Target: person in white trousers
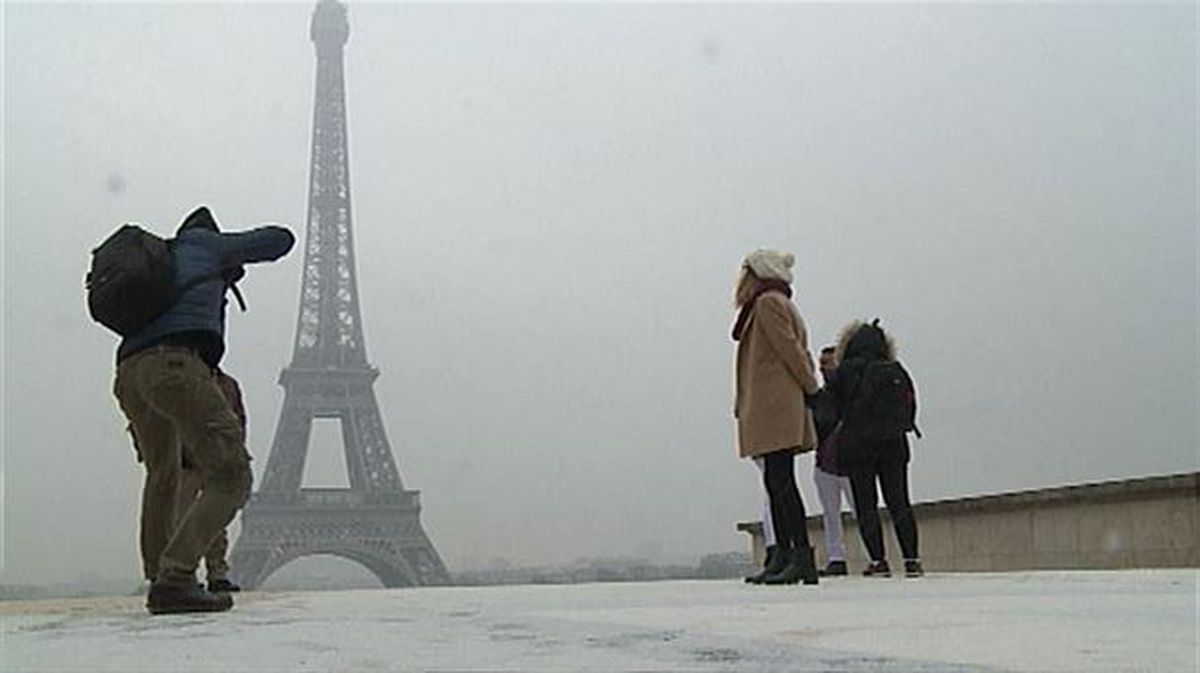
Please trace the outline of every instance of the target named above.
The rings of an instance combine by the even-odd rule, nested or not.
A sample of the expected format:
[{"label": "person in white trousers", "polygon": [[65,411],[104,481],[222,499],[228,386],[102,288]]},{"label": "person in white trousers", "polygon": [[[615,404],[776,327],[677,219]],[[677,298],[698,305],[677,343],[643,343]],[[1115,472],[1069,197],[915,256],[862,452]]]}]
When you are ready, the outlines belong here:
[{"label": "person in white trousers", "polygon": [[[826,566],[819,571],[822,576],[843,576],[848,574],[845,552],[842,519],[843,494],[852,512],[854,508],[849,478],[840,473],[836,458],[836,432],[838,421],[837,410],[827,391],[823,388],[807,400],[812,410],[819,440],[813,475],[822,509],[823,526],[826,545]],[[819,366],[824,381],[827,385],[836,370],[835,347],[827,346],[820,351]]]}]

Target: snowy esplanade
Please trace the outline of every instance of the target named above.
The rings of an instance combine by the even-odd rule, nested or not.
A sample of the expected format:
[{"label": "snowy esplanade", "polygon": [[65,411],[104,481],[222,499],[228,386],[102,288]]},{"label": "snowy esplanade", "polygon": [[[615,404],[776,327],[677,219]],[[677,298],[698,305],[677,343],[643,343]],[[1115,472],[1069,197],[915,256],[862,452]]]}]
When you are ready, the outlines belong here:
[{"label": "snowy esplanade", "polygon": [[5,671],[311,671],[422,670],[953,671],[1197,671],[1197,569],[1176,570],[951,574],[934,573],[918,581],[853,577],[827,580],[816,587],[754,587],[730,580],[644,583],[246,594],[230,614],[149,617],[137,597],[0,603],[3,628],[0,668]]}]

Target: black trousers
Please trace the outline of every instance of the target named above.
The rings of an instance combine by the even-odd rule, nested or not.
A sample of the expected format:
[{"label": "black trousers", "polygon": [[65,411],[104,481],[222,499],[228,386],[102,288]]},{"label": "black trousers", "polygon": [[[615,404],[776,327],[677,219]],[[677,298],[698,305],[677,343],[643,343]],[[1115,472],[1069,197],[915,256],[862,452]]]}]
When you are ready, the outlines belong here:
[{"label": "black trousers", "polygon": [[777,544],[782,549],[801,549],[809,547],[805,509],[794,476],[794,453],[790,450],[783,450],[764,455],[764,485],[768,495]]},{"label": "black trousers", "polygon": [[882,493],[892,520],[899,545],[905,559],[919,559],[917,527],[910,500],[908,484],[908,464],[910,455],[906,438],[877,445],[863,461],[849,466],[849,477],[854,498],[855,512],[860,533],[871,560],[880,561],[886,560],[878,507],[877,482]]}]

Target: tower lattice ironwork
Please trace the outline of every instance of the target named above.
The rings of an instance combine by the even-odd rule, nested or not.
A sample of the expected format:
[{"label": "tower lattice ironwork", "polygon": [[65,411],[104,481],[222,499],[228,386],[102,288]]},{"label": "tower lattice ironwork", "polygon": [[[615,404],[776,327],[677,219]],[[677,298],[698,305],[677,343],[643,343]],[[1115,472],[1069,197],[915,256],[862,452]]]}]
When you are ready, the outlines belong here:
[{"label": "tower lattice ironwork", "polygon": [[[235,578],[250,589],[261,584],[273,572],[295,558],[317,554],[329,554],[351,559],[367,567],[388,587],[440,584],[448,582],[448,572],[420,523],[419,491],[405,490],[385,432],[373,387],[379,371],[367,362],[356,281],[350,191],[343,53],[350,32],[345,6],[336,0],[319,0],[312,18],[310,35],[315,46],[317,63],[305,253],[299,311],[292,362],[279,375],[285,398],[261,486],[243,512],[242,529],[230,561]],[[340,420],[349,488],[302,488],[302,482],[312,426],[315,419]]]}]

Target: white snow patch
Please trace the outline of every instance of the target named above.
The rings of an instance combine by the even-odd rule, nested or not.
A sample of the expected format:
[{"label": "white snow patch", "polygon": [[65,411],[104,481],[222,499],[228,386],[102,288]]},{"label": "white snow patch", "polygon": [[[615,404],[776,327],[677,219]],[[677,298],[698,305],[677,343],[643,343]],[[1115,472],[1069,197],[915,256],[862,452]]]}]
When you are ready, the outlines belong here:
[{"label": "white snow patch", "polygon": [[491,670],[954,671],[985,670],[1050,671],[1197,671],[1200,570],[934,574],[919,580],[848,578],[829,579],[817,587],[755,587],[732,581],[646,583],[242,594],[232,613],[149,617],[137,597],[0,603],[0,671],[252,671]]}]

